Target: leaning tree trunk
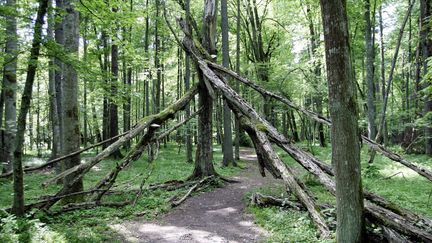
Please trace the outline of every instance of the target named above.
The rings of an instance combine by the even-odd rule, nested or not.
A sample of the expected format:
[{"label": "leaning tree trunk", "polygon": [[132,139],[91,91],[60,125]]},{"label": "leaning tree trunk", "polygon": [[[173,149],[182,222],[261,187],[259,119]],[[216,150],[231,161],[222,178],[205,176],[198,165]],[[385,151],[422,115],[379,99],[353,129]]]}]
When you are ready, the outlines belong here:
[{"label": "leaning tree trunk", "polygon": [[331,131],[332,155],[332,164],[335,171],[336,187],[337,215],[337,238],[338,242],[362,242],[364,230],[363,204],[363,200],[361,180],[359,132],[357,120],[358,116],[355,85],[352,76],[352,66],[350,58],[350,52],[348,30],[348,22],[346,8],[346,0],[341,0],[331,1],[321,0],[322,17],[323,21],[328,81],[330,115],[333,123]]},{"label": "leaning tree trunk", "polygon": [[44,17],[47,11],[48,4],[48,0],[40,0],[35,24],[31,49],[28,64],[26,80],[21,101],[21,106],[18,118],[18,124],[15,145],[13,168],[14,194],[13,213],[18,216],[23,216],[24,210],[24,201],[23,178],[22,158],[24,141],[24,135],[26,128],[26,119],[29,110],[32,97],[32,88],[35,78],[42,38],[42,28],[44,21]]},{"label": "leaning tree trunk", "polygon": [[[80,149],[80,132],[79,125],[78,102],[78,79],[77,72],[71,64],[64,64],[64,71],[63,94],[62,100],[64,111],[63,115],[64,125],[64,129],[63,154],[68,154]],[[65,16],[65,23],[64,27],[65,39],[64,48],[67,53],[77,58],[78,57],[79,39],[79,13],[74,8],[75,0],[64,0],[64,9],[67,14]],[[68,169],[80,164],[80,155],[76,155],[65,160],[65,169]],[[83,190],[83,184],[82,180],[79,180],[71,186],[69,193],[81,191]],[[72,174],[65,177],[64,181],[64,185],[66,185],[71,181],[75,179],[76,174]]]}]

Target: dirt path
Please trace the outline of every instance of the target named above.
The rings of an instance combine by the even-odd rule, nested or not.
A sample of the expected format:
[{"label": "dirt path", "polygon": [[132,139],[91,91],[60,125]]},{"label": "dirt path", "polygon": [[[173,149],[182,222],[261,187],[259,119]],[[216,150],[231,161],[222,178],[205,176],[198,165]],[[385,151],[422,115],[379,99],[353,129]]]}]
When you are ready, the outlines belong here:
[{"label": "dirt path", "polygon": [[123,242],[150,242],[154,243],[201,242],[215,243],[222,242],[259,242],[266,238],[267,233],[262,229],[253,223],[251,216],[244,213],[245,203],[242,201],[244,194],[253,189],[264,185],[273,183],[276,181],[270,176],[263,178],[258,171],[255,152],[251,149],[241,149],[241,158],[250,162],[245,170],[238,176],[233,178],[240,181],[240,183],[231,183],[222,188],[190,198],[180,206],[156,221],[148,222],[131,221],[120,224],[113,225],[112,228],[123,236]]}]

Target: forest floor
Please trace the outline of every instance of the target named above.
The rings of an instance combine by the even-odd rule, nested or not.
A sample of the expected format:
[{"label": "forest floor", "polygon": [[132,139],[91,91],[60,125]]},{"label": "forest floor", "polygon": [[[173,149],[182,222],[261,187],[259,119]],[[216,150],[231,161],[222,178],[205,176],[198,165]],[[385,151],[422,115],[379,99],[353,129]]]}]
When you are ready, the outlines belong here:
[{"label": "forest floor", "polygon": [[247,204],[245,201],[245,195],[249,192],[257,188],[281,182],[273,179],[271,175],[264,177],[260,175],[256,161],[255,150],[242,147],[240,156],[243,161],[247,161],[245,170],[238,175],[232,178],[240,182],[237,183],[227,183],[224,187],[216,189],[188,199],[181,205],[167,214],[156,220],[152,221],[142,221],[138,219],[110,226],[119,234],[124,238],[120,241],[129,242],[153,242],[157,243],[168,242],[260,242],[264,240],[268,234],[265,230],[254,224],[252,216],[245,211]]}]

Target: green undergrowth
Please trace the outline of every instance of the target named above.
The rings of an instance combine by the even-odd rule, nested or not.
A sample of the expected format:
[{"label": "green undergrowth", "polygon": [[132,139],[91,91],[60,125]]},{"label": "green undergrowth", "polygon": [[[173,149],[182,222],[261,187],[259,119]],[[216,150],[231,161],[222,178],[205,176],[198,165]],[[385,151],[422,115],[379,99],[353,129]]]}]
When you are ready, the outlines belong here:
[{"label": "green undergrowth", "polygon": [[[362,180],[364,188],[384,197],[388,200],[396,205],[410,210],[422,215],[432,218],[432,188],[430,182],[409,169],[378,154],[372,166],[368,164],[369,155],[367,147],[363,145],[361,158],[362,168]],[[309,217],[307,212],[299,212],[295,210],[287,210],[276,207],[259,208],[249,204],[248,211],[254,215],[256,222],[270,232],[271,234],[267,240],[269,242],[327,242],[318,239],[318,232]],[[307,186],[317,199],[320,204],[326,203],[335,204],[335,198],[312,176],[288,155],[284,151],[277,149],[278,153],[283,160],[291,167]],[[312,146],[304,144],[296,145],[306,150],[325,162],[331,164],[331,147],[322,148],[318,146]],[[427,168],[432,169],[432,158],[424,155],[404,155],[404,157],[420,166]],[[283,187],[272,187],[257,188],[256,192],[277,197],[287,197]],[[250,193],[244,200],[250,200]],[[392,148],[395,152],[398,148]],[[402,154],[400,150],[398,153]]]},{"label": "green undergrowth", "polygon": [[[145,190],[135,206],[130,205],[119,208],[102,207],[84,210],[77,210],[53,216],[48,215],[42,212],[32,212],[33,217],[25,219],[18,219],[2,211],[0,226],[0,242],[114,242],[119,242],[123,240],[110,227],[110,225],[138,218],[142,220],[152,220],[169,211],[171,207],[168,200],[174,196],[181,197],[187,192],[188,188],[184,188],[173,191],[167,191],[162,189],[149,191]],[[186,162],[184,147],[179,150],[176,144],[161,145],[158,157],[153,164],[154,168],[145,185],[161,183],[172,180],[184,180],[192,173],[193,165]],[[127,191],[139,188],[141,181],[149,174],[150,168],[145,153],[141,159],[134,162],[119,174],[114,190],[125,192],[117,194],[105,196],[102,202],[121,202],[134,199],[136,194]],[[26,203],[37,200],[41,195],[52,195],[59,189],[61,185],[52,185],[46,188],[41,187],[42,182],[54,174],[53,170],[41,173],[36,173],[26,176],[24,181],[25,187]],[[118,161],[114,160],[104,160],[92,169],[84,178],[84,188],[90,188],[108,173]],[[221,166],[222,156],[220,147],[215,146],[214,160],[216,169],[219,174],[228,178],[240,172],[241,168]],[[0,208],[10,207],[12,200],[12,181],[3,179],[0,183]],[[95,153],[83,154],[84,159],[89,158]],[[27,157],[27,163],[34,161],[34,157]],[[244,167],[242,161],[239,167]],[[57,207],[53,207],[54,212]]]}]

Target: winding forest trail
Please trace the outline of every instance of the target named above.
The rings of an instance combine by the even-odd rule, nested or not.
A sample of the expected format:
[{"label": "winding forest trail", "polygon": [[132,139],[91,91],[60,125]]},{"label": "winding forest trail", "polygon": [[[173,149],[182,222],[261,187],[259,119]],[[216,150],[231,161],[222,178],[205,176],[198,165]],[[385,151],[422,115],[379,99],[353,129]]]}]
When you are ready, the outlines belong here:
[{"label": "winding forest trail", "polygon": [[245,193],[262,186],[277,183],[270,175],[263,177],[259,174],[255,153],[253,149],[241,148],[241,159],[249,162],[246,169],[233,179],[240,181],[240,183],[228,183],[225,187],[187,199],[184,203],[156,221],[131,221],[120,224],[113,225],[112,228],[120,234],[123,242],[145,242],[160,243],[197,242],[201,243],[206,242],[210,243],[233,242],[260,242],[264,240],[268,234],[265,230],[254,224],[251,215],[245,214],[244,210],[246,205],[243,200]]}]

